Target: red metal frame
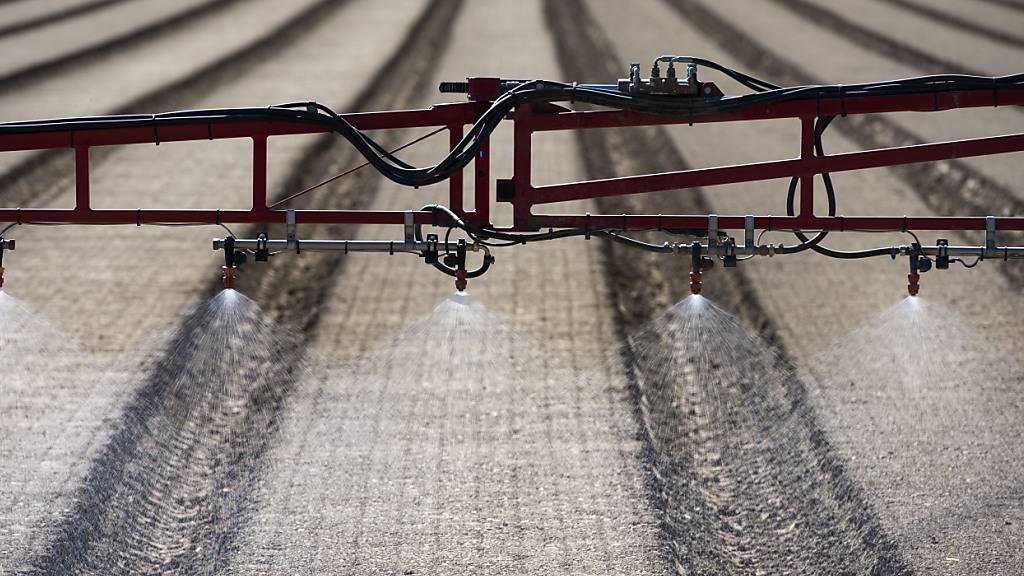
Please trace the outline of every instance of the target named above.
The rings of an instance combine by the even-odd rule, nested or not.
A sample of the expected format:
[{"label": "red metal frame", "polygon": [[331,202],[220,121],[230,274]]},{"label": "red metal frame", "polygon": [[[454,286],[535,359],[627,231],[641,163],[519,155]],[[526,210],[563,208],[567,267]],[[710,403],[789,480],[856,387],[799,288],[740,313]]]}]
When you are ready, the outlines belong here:
[{"label": "red metal frame", "polygon": [[[550,105],[520,108],[509,117],[514,124],[513,179],[499,182],[495,200],[513,205],[513,224],[505,230],[528,231],[543,228],[597,228],[640,229],[663,228],[700,229],[707,226],[707,215],[668,215],[532,214],[533,206],[564,201],[793,177],[801,178],[798,215],[758,215],[754,220],[757,229],[896,230],[985,230],[985,217],[858,216],[818,216],[813,213],[815,174],[1024,151],[1024,133],[819,156],[814,155],[814,123],[819,116],[854,115],[909,111],[929,112],[962,108],[1024,105],[1024,88],[941,92],[923,94],[795,101],[747,107],[726,113],[685,118],[658,116],[616,110],[572,111]],[[42,132],[0,135],[0,152],[68,148],[75,150],[76,200],[74,209],[0,209],[0,222],[88,224],[148,224],[285,223],[287,210],[267,208],[267,138],[291,135],[324,133],[326,128],[293,122],[244,121],[223,123],[197,122],[163,126]],[[639,126],[780,119],[790,118],[801,121],[799,157],[790,159],[541,186],[531,184],[531,142],[534,132]],[[246,210],[196,210],[94,209],[90,207],[89,152],[92,147],[249,137],[253,143],[252,209]],[[429,109],[345,114],[345,119],[360,130],[447,127],[451,147],[461,139],[465,125],[475,122],[490,104],[486,100],[436,105]],[[474,211],[466,211],[463,205],[464,182],[461,172],[449,179],[449,207],[473,224],[490,225],[491,190],[488,145],[474,159]],[[297,223],[404,224],[404,211],[299,210]],[[719,215],[718,226],[724,230],[744,229],[744,215]],[[1024,217],[997,217],[998,230],[1024,230]],[[428,225],[437,219],[436,213],[417,211],[415,222]],[[496,84],[496,79],[473,79],[470,87]]]}]

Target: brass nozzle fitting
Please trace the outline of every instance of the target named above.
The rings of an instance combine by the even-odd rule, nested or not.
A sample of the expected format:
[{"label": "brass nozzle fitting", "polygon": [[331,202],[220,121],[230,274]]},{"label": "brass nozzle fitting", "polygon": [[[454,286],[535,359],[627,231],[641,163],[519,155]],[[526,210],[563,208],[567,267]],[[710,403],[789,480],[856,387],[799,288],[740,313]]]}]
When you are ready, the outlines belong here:
[{"label": "brass nozzle fitting", "polygon": [[456,280],[455,284],[457,291],[462,292],[466,290],[468,284],[467,277],[467,270],[464,268],[459,268],[456,273]]},{"label": "brass nozzle fitting", "polygon": [[919,292],[920,287],[919,282],[920,276],[916,273],[908,274],[908,282],[907,289],[910,296],[917,296]]},{"label": "brass nozzle fitting", "polygon": [[235,267],[222,266],[222,274],[223,284],[225,289],[235,289]]},{"label": "brass nozzle fitting", "polygon": [[700,295],[702,287],[702,272],[691,272],[689,276],[690,282],[690,286],[691,294],[696,295]]}]

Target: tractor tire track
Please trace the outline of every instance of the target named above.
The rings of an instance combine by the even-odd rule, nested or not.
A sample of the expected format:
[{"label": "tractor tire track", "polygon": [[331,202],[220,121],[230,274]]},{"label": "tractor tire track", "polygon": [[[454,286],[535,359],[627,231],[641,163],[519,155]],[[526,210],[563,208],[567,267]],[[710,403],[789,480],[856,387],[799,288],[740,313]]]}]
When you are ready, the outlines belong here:
[{"label": "tractor tire track", "polygon": [[210,16],[227,9],[241,1],[239,0],[211,0],[162,20],[83,48],[77,51],[56,57],[0,76],[0,93],[9,93],[23,90],[31,84],[51,76],[55,76],[72,69],[91,64],[104,58],[113,53],[137,47],[145,43],[150,43],[193,24],[195,20]]},{"label": "tractor tire track", "polygon": [[1024,36],[1012,34],[952,15],[937,8],[908,0],[885,0],[889,3],[909,12],[959,30],[965,30],[982,37],[999,42],[1016,49],[1024,49]]},{"label": "tractor tire track", "polygon": [[[349,0],[321,0],[283,22],[251,42],[227,53],[183,78],[157,86],[145,93],[106,112],[108,114],[124,114],[185,108],[192,102],[198,101],[217,88],[246,74],[274,52],[296,41],[328,13],[341,8]],[[74,173],[74,158],[64,150],[46,150],[32,155],[0,176],[0,201],[7,206],[39,206],[51,201],[61,193],[61,188],[54,185]],[[174,18],[161,24],[160,33],[167,34],[201,16],[209,16],[240,0],[217,0],[197,8],[202,14],[193,14],[191,19]],[[116,151],[115,147],[94,149],[90,151],[90,164],[94,169]],[[147,35],[135,33],[138,41]]]},{"label": "tractor tire track", "polygon": [[[264,354],[256,353],[244,368],[251,380],[196,399],[179,396],[169,383],[182,371],[200,371],[205,355],[196,337],[209,310],[207,304],[185,319],[158,364],[130,400],[109,441],[92,464],[70,513],[63,519],[44,553],[34,561],[31,574],[79,573],[132,574],[170,571],[185,574],[221,572],[235,551],[238,533],[244,528],[269,448],[274,444],[280,416],[300,366],[291,366],[279,359],[304,356],[302,338],[285,336]],[[410,106],[424,89],[448,44],[450,28],[462,5],[461,0],[432,0],[412,26],[408,36],[348,108],[370,109]],[[257,298],[274,318],[287,318],[307,332],[316,327],[318,309],[335,277],[344,271],[343,260],[315,254],[312,258],[296,259],[282,269],[252,265],[240,277],[239,288]],[[287,180],[290,184],[305,182],[357,161],[357,153],[339,138],[325,136],[309,147],[305,161],[293,167]],[[329,209],[356,209],[367,205],[381,180],[375,171],[362,171],[324,191],[319,206]],[[144,431],[171,421],[176,432],[171,438],[149,439]],[[351,228],[331,226],[304,226],[304,232],[313,235],[343,234]],[[209,294],[219,291],[219,280],[206,287]]]},{"label": "tractor tire track", "polygon": [[975,0],[978,1],[985,2],[994,5],[1017,11],[1024,12],[1024,4],[1022,4],[1013,0]]},{"label": "tractor tire track", "polygon": [[[911,189],[933,213],[940,215],[1024,215],[1024,201],[1016,196],[1014,192],[961,161],[949,161],[895,166],[887,168]],[[798,85],[828,83],[773,51],[768,46],[747,35],[739,28],[697,0],[663,0],[671,7],[729,53],[743,66],[778,83]],[[923,138],[882,116],[850,116],[833,122],[832,128],[864,149],[904,146],[926,143]],[[1014,283],[1024,283],[1024,267],[1000,266],[999,271]]]},{"label": "tractor tire track", "polygon": [[[778,388],[773,397],[786,399],[782,404],[769,406],[722,370],[721,391],[731,401],[749,406],[749,422],[730,421],[726,436],[702,429],[716,402],[700,390],[683,391],[668,385],[640,385],[657,380],[652,374],[639,374],[638,351],[626,345],[624,363],[635,368],[630,383],[640,432],[648,448],[652,505],[662,513],[662,527],[671,564],[679,574],[775,573],[828,574],[905,574],[909,572],[895,544],[882,530],[880,521],[834,451],[810,407],[805,386],[795,375],[778,382],[757,383]],[[605,262],[623,341],[667,306],[682,297],[686,270],[676,261],[667,264],[664,257],[611,245]],[[687,168],[687,163],[663,128],[578,132],[589,177],[595,178]],[[566,78],[614,78],[622,66],[604,32],[581,1],[547,0],[546,13],[557,48]],[[775,336],[776,328],[741,270],[736,282],[720,282],[706,291],[727,308],[740,311],[772,341],[779,363],[786,364],[786,352]],[[712,213],[706,197],[700,190],[687,190],[686,194],[645,198],[644,213]],[[628,197],[598,200],[601,213],[637,213],[636,200]],[[744,447],[789,435],[794,447],[762,456]],[[744,462],[725,462],[709,470],[706,463],[725,453],[744,455]]]},{"label": "tractor tire track", "polygon": [[837,12],[819,5],[809,0],[770,0],[816,26],[822,26],[850,40],[859,46],[888,58],[894,59],[927,74],[958,73],[983,76],[989,75],[965,65],[960,61],[943,59],[887,36],[841,15]]},{"label": "tractor tire track", "polygon": [[72,7],[54,11],[40,16],[9,24],[5,26],[0,26],[0,37],[10,35],[53,24],[125,2],[127,0],[95,0]]}]

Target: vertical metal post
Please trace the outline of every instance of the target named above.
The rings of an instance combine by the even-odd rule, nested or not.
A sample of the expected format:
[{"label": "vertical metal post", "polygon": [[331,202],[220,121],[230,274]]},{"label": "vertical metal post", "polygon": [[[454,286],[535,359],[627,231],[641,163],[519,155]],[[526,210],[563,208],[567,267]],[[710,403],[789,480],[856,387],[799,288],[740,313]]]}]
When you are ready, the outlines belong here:
[{"label": "vertical metal post", "polygon": [[514,113],[513,162],[513,218],[514,226],[527,228],[531,226],[530,222],[532,203],[532,193],[533,189],[531,180],[532,160],[532,111],[529,106],[523,106]]},{"label": "vertical metal post", "polygon": [[[449,177],[449,184],[450,208],[458,215],[463,218],[466,217],[463,194],[463,174],[460,169]],[[453,150],[459,143],[463,135],[463,126],[460,124],[453,124],[448,126],[449,134],[449,150]]]},{"label": "vertical metal post", "polygon": [[490,224],[490,196],[489,139],[484,141],[474,160],[475,178],[474,187],[475,191],[474,210],[476,217],[474,221],[478,224]]},{"label": "vertical metal post", "polygon": [[90,211],[90,188],[89,165],[89,146],[80,145],[75,147],[75,167],[76,197],[75,208],[76,211]]},{"label": "vertical metal post", "polygon": [[[800,199],[798,215],[805,218],[811,218],[814,214],[814,174],[800,174]],[[806,116],[801,118],[801,159],[809,159],[814,157],[815,131],[815,117]]]},{"label": "vertical metal post", "polygon": [[254,212],[263,213],[267,211],[267,153],[267,142],[268,138],[266,134],[253,136],[253,180],[252,209]]}]

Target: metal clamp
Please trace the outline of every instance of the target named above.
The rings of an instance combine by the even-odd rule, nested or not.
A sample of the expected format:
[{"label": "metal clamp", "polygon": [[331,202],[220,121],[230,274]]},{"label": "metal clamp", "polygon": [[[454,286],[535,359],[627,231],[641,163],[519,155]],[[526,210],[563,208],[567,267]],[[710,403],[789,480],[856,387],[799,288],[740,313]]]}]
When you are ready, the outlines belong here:
[{"label": "metal clamp", "polygon": [[714,253],[714,246],[718,244],[718,214],[709,214],[708,217],[707,241],[708,253]]},{"label": "metal clamp", "polygon": [[996,218],[993,216],[986,216],[985,246],[984,257],[994,257],[998,255],[998,252],[996,240]]},{"label": "metal clamp", "polygon": [[756,253],[755,238],[755,215],[745,215],[744,220],[744,254],[748,255]]},{"label": "metal clamp", "polygon": [[410,244],[416,242],[417,238],[413,211],[404,211],[404,231],[405,243]]},{"label": "metal clamp", "polygon": [[295,209],[290,209],[286,211],[286,249],[295,249],[296,253],[300,253],[300,245],[297,233],[296,213]]}]

